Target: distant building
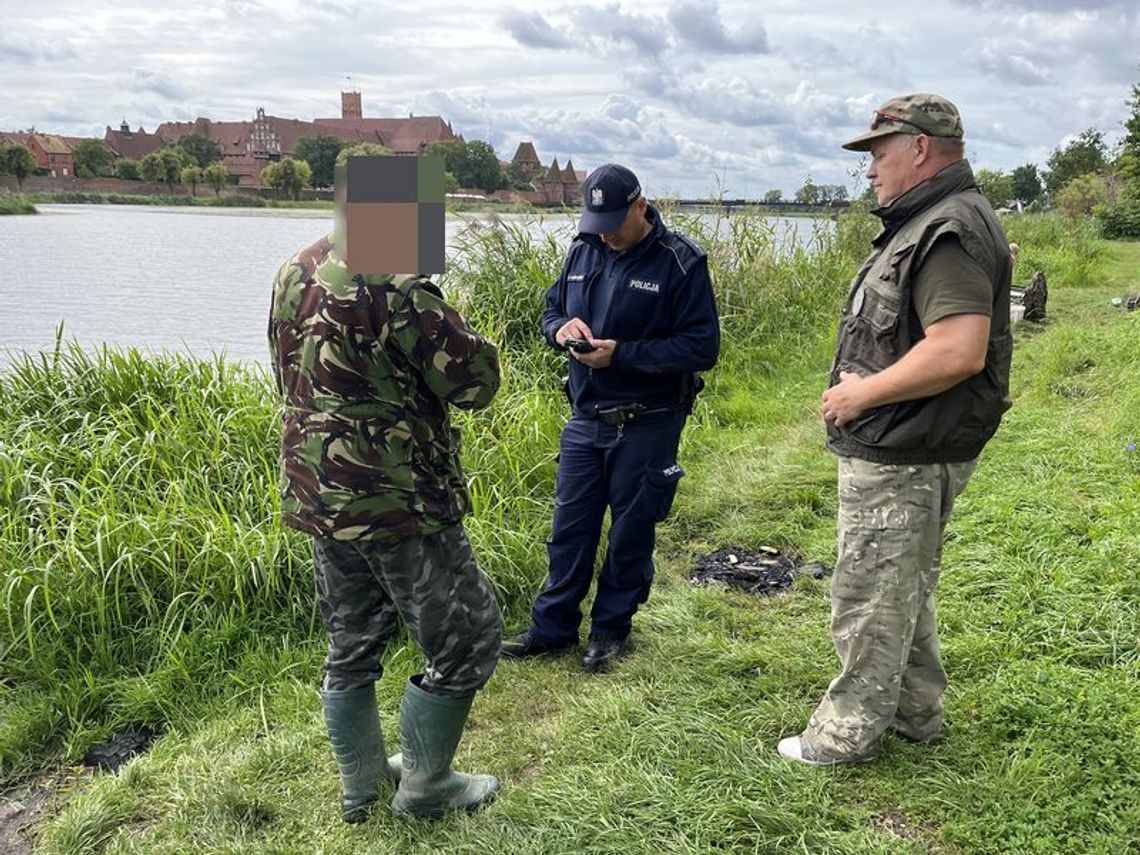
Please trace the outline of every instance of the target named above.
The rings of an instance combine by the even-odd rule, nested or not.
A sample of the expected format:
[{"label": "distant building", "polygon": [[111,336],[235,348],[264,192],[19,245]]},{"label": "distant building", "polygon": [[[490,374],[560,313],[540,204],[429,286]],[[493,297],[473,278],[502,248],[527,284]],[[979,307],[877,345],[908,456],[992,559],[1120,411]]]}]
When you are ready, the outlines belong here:
[{"label": "distant building", "polygon": [[[341,92],[341,116],[307,121],[271,116],[258,106],[251,121],[214,121],[202,116],[191,122],[163,122],[150,134],[141,125],[134,131],[124,119],[117,130],[107,125],[102,141],[116,158],[138,160],[191,134],[216,142],[222,154],[223,163],[241,187],[260,187],[260,173],[270,163],[294,154],[298,141],[303,137],[332,136],[351,144],[373,143],[400,155],[420,155],[435,142],[466,141],[440,116],[409,116],[405,118],[365,118],[360,91]],[[561,169],[556,158],[548,169],[544,168],[532,141],[522,141],[511,162],[502,164],[503,168],[522,167],[535,188],[521,194],[534,203],[576,205],[581,203],[580,185],[587,175],[574,169],[571,160]],[[0,139],[25,145],[31,150],[38,166],[57,178],[74,176],[73,148],[85,139],[38,133],[32,131],[0,132]]]},{"label": "distant building", "polygon": [[27,146],[27,138],[30,132],[22,131],[17,131],[13,132],[0,132],[0,143],[5,143],[11,145],[16,145]]},{"label": "distant building", "polygon": [[420,154],[433,142],[462,140],[440,116],[409,117],[405,119],[369,119],[362,116],[360,92],[342,92],[342,117],[307,121],[267,115],[259,106],[252,121],[218,122],[201,117],[193,122],[166,122],[157,127],[154,135],[172,143],[189,134],[195,134],[217,142],[222,152],[224,164],[232,175],[237,176],[239,186],[260,186],[260,171],[269,163],[294,153],[297,143],[302,137],[333,136],[352,144],[369,143],[383,146],[397,154],[412,155]]},{"label": "distant building", "polygon": [[581,187],[586,175],[575,170],[572,163],[572,159],[568,159],[565,168],[560,168],[556,157],[543,178],[537,182],[533,201],[538,204],[547,204],[577,206],[582,203]]},{"label": "distant building", "polygon": [[556,157],[548,168],[544,168],[532,141],[521,141],[511,161],[504,165],[504,169],[527,174],[530,178],[533,190],[525,194],[532,203],[575,206],[581,203],[581,185],[587,174],[574,170],[572,159],[568,159],[565,168],[560,168]]},{"label": "distant building", "polygon": [[522,141],[519,144],[515,154],[510,163],[534,172],[541,171],[541,163],[532,141]]},{"label": "distant building", "polygon": [[347,92],[341,92],[342,112],[342,119],[363,119],[361,92],[356,91]]},{"label": "distant building", "polygon": [[341,92],[342,112],[340,118],[316,118],[313,123],[335,130],[330,133],[347,139],[356,138],[370,142],[377,142],[397,154],[406,155],[420,155],[433,142],[464,141],[461,135],[455,134],[449,122],[445,122],[440,116],[414,116],[410,114],[407,118],[365,118],[362,111],[361,96],[360,92]]},{"label": "distant building", "polygon": [[117,157],[123,159],[140,160],[149,154],[163,147],[165,141],[159,135],[147,133],[141,125],[137,131],[132,131],[124,118],[117,132],[107,125],[103,141]]},{"label": "distant building", "polygon": [[58,135],[39,133],[29,133],[25,144],[32,153],[36,163],[36,168],[40,170],[46,170],[51,177],[74,177],[74,164],[71,151],[67,144]]}]

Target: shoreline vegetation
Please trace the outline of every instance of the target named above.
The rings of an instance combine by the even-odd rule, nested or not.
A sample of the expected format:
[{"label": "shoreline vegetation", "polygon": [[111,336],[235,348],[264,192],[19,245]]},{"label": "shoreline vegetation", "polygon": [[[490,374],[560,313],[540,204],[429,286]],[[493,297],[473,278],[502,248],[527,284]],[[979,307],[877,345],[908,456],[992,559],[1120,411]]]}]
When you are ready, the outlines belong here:
[{"label": "shoreline vegetation", "polygon": [[7,192],[0,192],[0,215],[30,215],[38,213],[38,211],[33,203],[26,195]]},{"label": "shoreline vegetation", "polygon": [[[333,210],[333,202],[328,200],[305,200],[271,199],[249,194],[237,194],[217,197],[204,194],[200,196],[73,192],[54,191],[23,194],[23,198],[33,204],[96,204],[186,207],[261,208]],[[560,213],[577,214],[579,209],[560,206],[537,206],[525,203],[513,203],[489,201],[449,201],[446,206],[448,213],[513,213],[546,216]],[[836,209],[811,205],[770,207],[759,204],[745,208],[737,204],[725,205],[711,198],[700,210],[716,211],[728,208],[736,213],[743,210],[763,212],[771,216],[792,217],[834,218]],[[30,213],[33,211],[3,211],[3,201],[8,194],[0,194],[0,213]],[[666,208],[673,207],[670,199],[662,199],[654,203]]]},{"label": "shoreline vegetation", "polygon": [[[1007,219],[1009,237],[1021,246],[1014,284],[1043,269],[1049,284],[1049,321],[1016,325],[1012,408],[959,503],[947,538],[938,609],[950,686],[946,696],[947,739],[927,747],[888,738],[878,762],[852,769],[805,770],[776,756],[776,739],[801,729],[834,667],[828,631],[829,582],[800,577],[787,595],[763,599],[687,583],[694,556],[725,547],[776,549],[831,566],[835,555],[835,462],[824,448],[816,409],[830,360],[838,308],[878,222],[858,208],[817,229],[809,246],[782,248],[774,226],[752,211],[718,222],[674,210],[670,223],[707,246],[723,323],[723,352],[682,439],[683,480],[672,517],[659,530],[657,582],[638,618],[634,649],[609,676],[584,676],[574,658],[503,664],[476,702],[457,765],[499,775],[504,792],[488,812],[427,825],[397,821],[382,807],[361,827],[340,822],[338,784],[315,693],[325,643],[313,596],[309,542],[277,522],[278,405],[265,372],[212,357],[81,349],[61,340],[51,352],[18,356],[0,379],[0,788],[13,799],[127,724],[148,725],[162,736],[117,775],[86,776],[39,818],[33,840],[43,853],[238,851],[581,853],[740,852],[1116,853],[1140,847],[1140,538],[1139,378],[1134,368],[1140,316],[1112,306],[1111,297],[1139,287],[1140,244],[1099,240],[1094,222],[1031,214]],[[502,349],[504,385],[489,410],[458,416],[475,509],[465,523],[481,565],[496,586],[508,632],[523,627],[532,595],[543,580],[558,434],[566,412],[559,386],[564,358],[546,346],[537,330],[543,290],[559,269],[563,245],[506,223],[467,235],[443,287]],[[420,657],[403,636],[389,649],[379,690],[384,732],[395,743],[398,697]]]}]

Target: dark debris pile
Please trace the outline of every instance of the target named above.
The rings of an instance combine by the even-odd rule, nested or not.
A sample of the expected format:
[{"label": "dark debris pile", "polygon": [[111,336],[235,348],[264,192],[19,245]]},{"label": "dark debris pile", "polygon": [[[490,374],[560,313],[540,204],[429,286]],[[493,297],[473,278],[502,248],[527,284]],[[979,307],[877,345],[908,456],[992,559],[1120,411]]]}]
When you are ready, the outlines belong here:
[{"label": "dark debris pile", "polygon": [[717,586],[738,588],[756,596],[768,596],[791,588],[795,574],[809,575],[819,580],[832,573],[829,568],[817,563],[799,563],[771,547],[761,546],[758,551],[750,551],[742,548],[728,547],[697,558],[689,578],[691,584],[695,586]]},{"label": "dark debris pile", "polygon": [[158,735],[155,730],[145,725],[132,725],[120,730],[115,731],[111,738],[90,748],[83,757],[83,765],[110,772],[116,771],[131,758],[148,750]]}]

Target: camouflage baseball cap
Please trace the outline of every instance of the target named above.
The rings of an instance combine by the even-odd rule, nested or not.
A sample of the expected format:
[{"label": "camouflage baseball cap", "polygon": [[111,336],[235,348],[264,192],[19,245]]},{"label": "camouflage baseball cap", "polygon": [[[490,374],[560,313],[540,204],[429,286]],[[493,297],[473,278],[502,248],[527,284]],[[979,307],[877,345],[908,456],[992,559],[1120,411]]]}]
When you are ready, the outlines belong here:
[{"label": "camouflage baseball cap", "polygon": [[868,151],[873,140],[896,133],[916,134],[963,139],[964,132],[959,111],[953,103],[943,97],[926,93],[921,93],[897,97],[889,100],[875,110],[869,131],[842,145],[845,150]]}]

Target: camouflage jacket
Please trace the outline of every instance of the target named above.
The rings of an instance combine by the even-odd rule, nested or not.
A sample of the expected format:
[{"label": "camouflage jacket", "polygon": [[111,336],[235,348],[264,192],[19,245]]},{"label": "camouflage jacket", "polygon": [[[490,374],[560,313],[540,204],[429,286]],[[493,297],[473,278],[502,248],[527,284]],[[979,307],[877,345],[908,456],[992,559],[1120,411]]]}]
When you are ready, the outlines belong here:
[{"label": "camouflage jacket", "polygon": [[316,536],[347,540],[366,538],[393,540],[431,533],[459,521],[469,508],[470,499],[459,461],[459,436],[449,421],[448,404],[466,409],[487,406],[500,385],[497,348],[472,330],[428,278],[413,276],[350,276],[328,237],[292,257],[275,278],[268,332],[274,376],[285,401],[281,447],[282,516],[285,524]]}]

